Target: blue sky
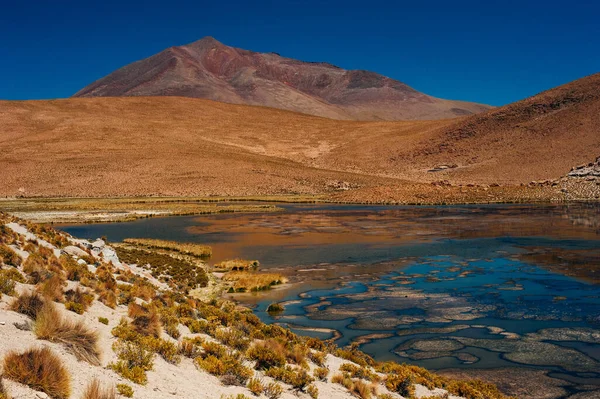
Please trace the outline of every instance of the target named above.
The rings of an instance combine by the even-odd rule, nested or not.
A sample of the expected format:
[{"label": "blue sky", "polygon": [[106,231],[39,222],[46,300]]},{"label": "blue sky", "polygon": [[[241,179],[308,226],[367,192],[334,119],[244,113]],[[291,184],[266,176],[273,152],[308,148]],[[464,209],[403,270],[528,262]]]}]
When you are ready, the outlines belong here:
[{"label": "blue sky", "polygon": [[438,97],[500,105],[521,99],[557,85],[600,71],[600,1],[459,1],[326,1],[155,1],[34,1],[4,1],[0,11],[0,99],[40,99],[68,97],[84,86],[126,64],[149,56],[171,46],[185,44],[210,35],[226,44],[262,52],[274,51],[282,55],[307,61],[326,61],[348,69],[371,70],[402,81],[419,90]]}]

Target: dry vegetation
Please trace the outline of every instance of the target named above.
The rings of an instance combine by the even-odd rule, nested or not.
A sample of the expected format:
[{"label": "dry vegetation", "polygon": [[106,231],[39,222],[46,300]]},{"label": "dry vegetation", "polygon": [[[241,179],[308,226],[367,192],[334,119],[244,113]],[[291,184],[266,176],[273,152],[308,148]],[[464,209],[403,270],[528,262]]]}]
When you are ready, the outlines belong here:
[{"label": "dry vegetation", "polygon": [[44,392],[54,399],[65,399],[69,398],[71,390],[70,376],[59,358],[49,348],[33,348],[22,353],[12,352],[6,355],[3,362],[3,372],[5,377],[16,381],[40,391]]},{"label": "dry vegetation", "polygon": [[232,283],[227,292],[233,293],[236,292],[254,292],[268,290],[277,285],[287,283],[287,278],[277,273],[238,271],[233,271],[227,273],[222,277],[223,281]]},{"label": "dry vegetation", "polygon": [[44,339],[53,342],[61,343],[80,360],[85,361],[93,365],[100,365],[100,352],[97,346],[98,337],[96,332],[92,331],[84,322],[80,321],[75,322],[64,318],[52,303],[45,303],[37,314],[33,327],[34,332],[39,339]]},{"label": "dry vegetation", "polygon": [[168,254],[137,247],[123,246],[116,246],[119,259],[129,264],[136,264],[143,267],[148,267],[154,276],[161,281],[168,283],[173,289],[180,290],[186,293],[193,289],[206,286],[208,282],[208,277],[203,266],[196,261],[183,257],[179,257]]},{"label": "dry vegetation", "polygon": [[93,379],[87,386],[82,399],[116,399],[116,393],[114,387],[102,387],[101,383],[97,379]]},{"label": "dry vegetation", "polygon": [[218,263],[213,266],[214,269],[220,271],[243,271],[256,270],[260,267],[260,262],[256,260],[234,259],[226,260]]},{"label": "dry vegetation", "polygon": [[193,256],[203,259],[208,258],[212,255],[212,249],[208,246],[201,245],[193,243],[181,243],[173,241],[160,240],[156,239],[129,238],[122,241],[125,243],[145,247],[151,249],[162,249]]}]

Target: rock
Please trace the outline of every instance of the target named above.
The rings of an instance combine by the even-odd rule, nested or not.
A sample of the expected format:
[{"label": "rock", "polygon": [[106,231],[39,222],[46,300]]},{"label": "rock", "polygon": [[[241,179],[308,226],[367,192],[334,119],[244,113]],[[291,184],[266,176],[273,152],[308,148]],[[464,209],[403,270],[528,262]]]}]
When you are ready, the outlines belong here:
[{"label": "rock", "polygon": [[91,243],[92,249],[99,251],[103,251],[102,250],[106,245],[105,241],[102,240],[102,239],[98,239]]},{"label": "rock", "polygon": [[74,246],[68,246],[64,248],[61,251],[69,255],[74,256],[81,257],[88,256],[88,253],[81,249],[81,248]]}]

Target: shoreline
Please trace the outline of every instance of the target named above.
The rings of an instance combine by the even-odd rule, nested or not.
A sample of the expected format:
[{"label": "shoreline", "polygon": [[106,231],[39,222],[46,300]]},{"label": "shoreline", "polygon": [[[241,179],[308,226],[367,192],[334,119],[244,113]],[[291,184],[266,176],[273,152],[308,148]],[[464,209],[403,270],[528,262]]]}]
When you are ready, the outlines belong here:
[{"label": "shoreline", "polygon": [[[442,199],[438,197],[404,198],[392,196],[385,199],[374,191],[370,199],[363,193],[352,191],[330,195],[289,195],[194,197],[50,197],[0,198],[0,210],[31,222],[56,224],[67,223],[107,223],[132,221],[153,217],[206,215],[207,214],[273,212],[286,211],[277,204],[300,205],[304,204],[386,206],[440,206],[528,204],[551,205],[579,203],[600,203],[600,198],[571,198],[565,195],[561,198],[542,190],[543,195],[538,191],[529,187],[517,187],[526,192],[530,190],[529,195],[503,195],[499,198],[485,198],[479,195],[492,189],[480,192],[481,187],[475,186],[461,196],[452,196]],[[416,191],[413,196],[420,196]]]}]

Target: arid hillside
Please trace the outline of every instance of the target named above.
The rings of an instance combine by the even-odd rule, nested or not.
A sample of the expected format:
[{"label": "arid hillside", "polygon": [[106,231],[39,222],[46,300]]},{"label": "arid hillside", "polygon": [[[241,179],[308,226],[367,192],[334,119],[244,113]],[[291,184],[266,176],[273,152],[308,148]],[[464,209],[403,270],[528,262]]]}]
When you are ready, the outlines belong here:
[{"label": "arid hillside", "polygon": [[270,108],[228,104],[206,100],[177,97],[80,98],[49,101],[0,101],[0,195],[52,196],[219,195],[318,194],[343,189],[382,187],[414,187],[415,191],[443,179],[455,184],[515,185],[564,176],[576,165],[594,161],[600,153],[600,74],[596,74],[514,104],[462,119],[430,121],[366,122],[332,120]]},{"label": "arid hillside", "polygon": [[275,53],[259,53],[227,46],[209,36],[188,45],[172,47],[150,57],[123,67],[80,90],[74,97],[159,96],[179,96],[214,100],[228,103],[265,106],[336,119],[357,120],[427,120],[457,117],[482,112],[490,108],[486,105],[441,99],[423,94],[403,83],[372,72],[360,70],[346,70],[324,62],[305,62],[283,57]]}]

